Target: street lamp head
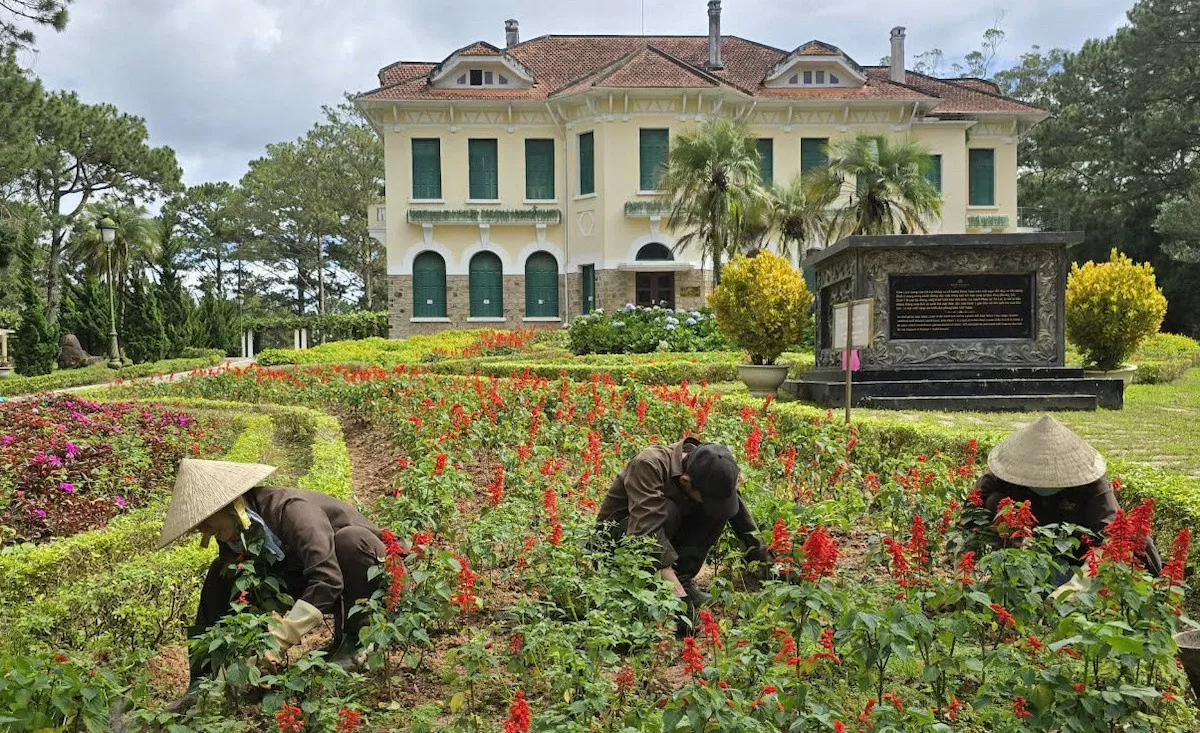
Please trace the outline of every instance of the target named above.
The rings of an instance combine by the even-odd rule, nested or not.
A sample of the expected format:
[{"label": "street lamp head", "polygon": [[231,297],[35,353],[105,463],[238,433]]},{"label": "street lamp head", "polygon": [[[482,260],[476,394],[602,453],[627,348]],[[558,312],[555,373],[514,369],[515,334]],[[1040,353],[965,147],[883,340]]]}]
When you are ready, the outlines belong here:
[{"label": "street lamp head", "polygon": [[115,238],[116,232],[116,224],[111,218],[106,216],[98,224],[102,237],[102,241],[106,244],[112,244]]}]

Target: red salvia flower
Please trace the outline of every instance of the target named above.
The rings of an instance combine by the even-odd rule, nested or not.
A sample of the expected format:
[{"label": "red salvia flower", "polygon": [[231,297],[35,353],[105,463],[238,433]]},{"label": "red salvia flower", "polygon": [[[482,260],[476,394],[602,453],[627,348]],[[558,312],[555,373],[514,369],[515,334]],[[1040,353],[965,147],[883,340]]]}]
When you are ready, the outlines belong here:
[{"label": "red salvia flower", "polygon": [[1017,718],[1031,717],[1032,713],[1028,712],[1025,706],[1025,700],[1021,695],[1017,695],[1013,703],[1013,711]]},{"label": "red salvia flower", "polygon": [[460,567],[458,574],[458,592],[452,594],[450,600],[452,604],[458,605],[463,612],[477,606],[477,598],[474,593],[474,585],[479,576],[470,569],[467,559],[456,553],[452,555]]},{"label": "red salvia flower", "polygon": [[794,638],[782,629],[775,629],[774,634],[781,638],[782,648],[773,659],[777,663],[783,661],[790,665],[796,663],[797,657],[795,656],[797,649]]},{"label": "red salvia flower", "polygon": [[967,502],[974,507],[980,507],[984,506],[984,500],[981,488],[977,487],[968,495]]},{"label": "red salvia flower", "polygon": [[631,666],[627,664],[622,667],[614,678],[614,682],[617,688],[618,694],[623,695],[627,694],[632,688],[635,681],[634,672]]},{"label": "red salvia flower", "polygon": [[1133,567],[1141,567],[1141,556],[1144,552],[1152,524],[1154,504],[1153,500],[1148,500],[1128,513],[1122,509],[1118,509],[1115,517],[1105,530],[1105,540],[1102,548],[1101,557],[1104,562],[1124,563]]},{"label": "red salvia flower", "polygon": [[846,733],[846,727],[844,723],[839,720],[835,720],[833,729],[834,733]]},{"label": "red salvia flower", "polygon": [[646,416],[648,408],[648,404],[644,398],[639,400],[637,407],[637,416],[639,427],[645,427]]},{"label": "red salvia flower", "polygon": [[303,711],[298,707],[290,705],[284,702],[274,716],[279,733],[298,733],[303,730],[305,724],[303,718]]},{"label": "red salvia flower", "polygon": [[498,506],[503,499],[505,483],[505,469],[503,464],[496,463],[494,467],[495,472],[492,481],[487,485],[486,489],[489,501],[492,506]]},{"label": "red salvia flower", "polygon": [[1190,529],[1184,528],[1179,531],[1174,540],[1169,562],[1163,568],[1162,575],[1169,583],[1182,584],[1184,579],[1186,562],[1191,538]]},{"label": "red salvia flower", "polygon": [[975,569],[976,559],[975,551],[968,551],[961,556],[958,563],[959,576],[958,580],[961,585],[966,586],[970,585],[974,582],[973,577],[973,573]]},{"label": "red salvia flower", "polygon": [[864,707],[858,718],[859,722],[869,723],[871,717],[877,702],[874,698],[870,698]]},{"label": "red salvia flower", "polygon": [[784,477],[790,477],[793,473],[797,456],[797,450],[793,445],[784,454]]},{"label": "red salvia flower", "polygon": [[512,703],[509,708],[509,716],[505,721],[503,727],[504,733],[529,733],[531,724],[531,710],[526,700],[522,690],[517,690]]},{"label": "red salvia flower", "polygon": [[439,477],[443,473],[447,464],[448,456],[444,453],[438,453],[435,460],[434,475]]},{"label": "red salvia flower", "polygon": [[547,488],[543,494],[543,507],[547,516],[547,521],[551,524],[558,523],[557,494],[552,486]]},{"label": "red salvia flower", "polygon": [[892,563],[892,573],[895,580],[903,587],[907,587],[913,584],[913,580],[911,576],[909,563],[905,553],[905,546],[888,537],[884,537],[883,541],[891,557]]},{"label": "red salvia flower", "polygon": [[926,529],[923,517],[919,514],[915,514],[912,521],[910,540],[907,547],[911,560],[920,569],[926,568],[929,564],[930,559]]},{"label": "red salvia flower", "polygon": [[560,545],[562,539],[563,529],[561,524],[555,523],[552,527],[548,540],[552,545],[556,546]]},{"label": "red salvia flower", "polygon": [[763,433],[759,425],[756,421],[752,423],[751,430],[747,437],[745,444],[745,452],[748,462],[752,465],[757,465],[760,458],[760,448],[763,437]]},{"label": "red salvia flower", "polygon": [[817,527],[806,539],[802,548],[804,555],[804,560],[801,570],[801,577],[807,581],[814,581],[833,575],[839,555],[839,547],[836,541],[832,539],[823,527]]},{"label": "red salvia flower", "polygon": [[891,693],[886,693],[882,696],[882,700],[891,704],[898,712],[903,713],[904,711],[904,706],[900,697],[896,691],[892,691]]},{"label": "red salvia flower", "polygon": [[1078,693],[1083,693],[1086,689],[1085,683],[1077,682],[1072,685],[1073,689]]},{"label": "red salvia flower", "polygon": [[950,702],[945,709],[945,714],[948,720],[952,722],[956,721],[960,710],[961,710],[961,703],[956,696],[952,695]]},{"label": "red salvia flower", "polygon": [[336,733],[357,733],[361,724],[361,713],[348,708],[342,708],[338,714],[338,721],[336,729]]},{"label": "red salvia flower", "polygon": [[996,615],[1001,625],[1011,625],[1015,626],[1015,621],[1008,610],[998,604],[993,603],[990,607]]},{"label": "red salvia flower", "polygon": [[1045,644],[1035,635],[1029,635],[1026,640],[1028,649],[1030,656],[1034,656],[1043,649],[1045,648]]},{"label": "red salvia flower", "polygon": [[792,550],[792,543],[790,531],[782,518],[777,518],[773,527],[773,538],[769,547],[772,553],[778,556],[786,556],[791,554]]},{"label": "red salvia flower", "polygon": [[723,649],[724,645],[720,638],[720,625],[708,610],[700,610],[700,621],[701,631],[707,642],[719,649]]},{"label": "red salvia flower", "polygon": [[1021,546],[1027,538],[1032,537],[1032,528],[1037,525],[1037,520],[1030,508],[1031,502],[1014,503],[1010,497],[1005,497],[999,504],[994,522],[996,529],[1000,536],[1013,541],[1017,546]]},{"label": "red salvia flower", "polygon": [[682,659],[685,665],[685,669],[694,676],[698,673],[703,671],[704,667],[704,662],[703,655],[694,637],[689,636],[684,638],[684,648],[682,654]]},{"label": "red salvia flower", "polygon": [[510,641],[510,653],[514,656],[518,656],[522,653],[524,638],[519,634],[514,634]]}]

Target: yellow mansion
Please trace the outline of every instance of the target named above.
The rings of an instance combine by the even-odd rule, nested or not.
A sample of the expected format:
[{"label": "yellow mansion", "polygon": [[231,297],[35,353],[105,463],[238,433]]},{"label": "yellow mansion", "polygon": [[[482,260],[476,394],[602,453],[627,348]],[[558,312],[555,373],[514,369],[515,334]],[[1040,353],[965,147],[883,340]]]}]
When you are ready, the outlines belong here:
[{"label": "yellow mansion", "polygon": [[717,115],[745,123],[758,138],[764,179],[785,182],[825,162],[827,143],[867,131],[921,143],[935,158],[933,181],[943,193],[943,217],[930,232],[1015,231],[1017,216],[1017,143],[1021,136],[1047,116],[1043,110],[1002,96],[992,83],[976,79],[938,79],[904,70],[904,28],[891,31],[892,67],[861,66],[835,46],[813,40],[789,52],[720,33],[720,0],[710,0],[708,36],[544,36],[520,42],[517,21],[507,21],[505,49],[476,41],[439,62],[397,62],[379,71],[379,87],[361,95],[357,102],[386,140],[386,199],[371,211],[372,233],[386,245],[391,336],[396,337],[454,327],[553,325],[596,308],[617,309],[628,303],[701,306],[707,278],[697,251],[678,250],[654,190],[673,133]]}]

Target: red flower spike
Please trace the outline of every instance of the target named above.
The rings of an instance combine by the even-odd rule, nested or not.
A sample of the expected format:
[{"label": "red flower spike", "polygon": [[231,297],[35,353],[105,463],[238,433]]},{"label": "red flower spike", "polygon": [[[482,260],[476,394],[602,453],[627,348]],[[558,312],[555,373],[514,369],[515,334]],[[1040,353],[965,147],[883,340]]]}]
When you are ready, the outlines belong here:
[{"label": "red flower spike", "polygon": [[529,733],[531,724],[531,710],[526,700],[522,690],[517,690],[512,703],[509,708],[509,716],[503,724],[503,733]]},{"label": "red flower spike", "polygon": [[689,636],[684,638],[684,648],[682,654],[682,659],[685,665],[685,669],[694,676],[704,670],[704,660],[702,652],[694,637]]},{"label": "red flower spike", "polygon": [[807,581],[815,581],[825,577],[830,577],[834,574],[839,554],[839,547],[836,541],[831,538],[823,527],[818,527],[807,536],[802,548],[804,555],[804,560],[801,570],[801,577]]},{"label": "red flower spike", "polygon": [[1013,703],[1013,711],[1017,718],[1032,717],[1032,713],[1028,712],[1025,706],[1026,702],[1022,696],[1017,695]]}]

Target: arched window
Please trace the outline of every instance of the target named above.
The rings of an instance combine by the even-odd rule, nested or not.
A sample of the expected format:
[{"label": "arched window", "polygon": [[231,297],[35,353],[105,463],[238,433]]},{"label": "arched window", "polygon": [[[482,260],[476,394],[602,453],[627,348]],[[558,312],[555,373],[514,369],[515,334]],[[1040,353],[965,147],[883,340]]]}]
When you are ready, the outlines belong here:
[{"label": "arched window", "polygon": [[544,251],[540,251],[533,254],[527,259],[525,267],[525,316],[530,317],[557,317],[559,313],[558,274],[558,264],[554,256]]},{"label": "arched window", "polygon": [[412,313],[414,318],[446,318],[446,270],[444,258],[436,252],[424,251],[417,256],[413,265],[413,309]]},{"label": "arched window", "polygon": [[503,296],[503,277],[501,260],[495,253],[484,251],[473,256],[469,265],[470,317],[504,317]]},{"label": "arched window", "polygon": [[673,256],[669,248],[662,243],[652,242],[641,247],[636,256],[636,260],[643,261],[669,261],[673,260]]}]

